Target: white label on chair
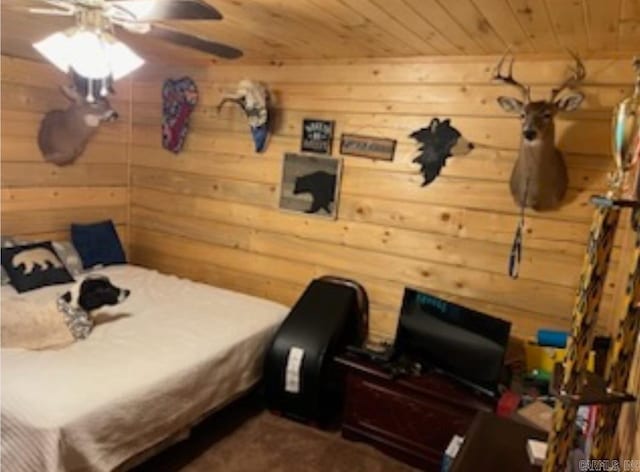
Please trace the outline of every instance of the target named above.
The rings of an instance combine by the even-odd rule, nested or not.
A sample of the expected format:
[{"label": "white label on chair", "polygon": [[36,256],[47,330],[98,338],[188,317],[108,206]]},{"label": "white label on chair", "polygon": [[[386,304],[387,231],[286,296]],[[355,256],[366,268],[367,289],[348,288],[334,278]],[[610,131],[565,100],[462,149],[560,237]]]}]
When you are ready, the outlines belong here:
[{"label": "white label on chair", "polygon": [[285,378],[285,391],[291,393],[300,393],[300,372],[304,355],[304,350],[295,346],[290,348],[288,355]]}]

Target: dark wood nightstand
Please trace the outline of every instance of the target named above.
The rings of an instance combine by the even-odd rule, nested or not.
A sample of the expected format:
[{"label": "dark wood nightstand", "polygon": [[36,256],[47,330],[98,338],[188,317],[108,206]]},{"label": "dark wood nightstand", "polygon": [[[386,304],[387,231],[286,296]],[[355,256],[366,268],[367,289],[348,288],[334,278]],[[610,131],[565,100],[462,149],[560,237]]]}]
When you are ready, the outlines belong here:
[{"label": "dark wood nightstand", "polygon": [[344,367],[346,374],[346,394],[342,426],[342,434],[345,438],[364,441],[409,464],[427,471],[439,472],[443,454],[453,435],[464,435],[478,411],[494,411],[495,401],[468,388],[441,374],[434,372],[418,375],[403,375],[394,377],[377,365],[352,354],[336,356],[336,362]]}]

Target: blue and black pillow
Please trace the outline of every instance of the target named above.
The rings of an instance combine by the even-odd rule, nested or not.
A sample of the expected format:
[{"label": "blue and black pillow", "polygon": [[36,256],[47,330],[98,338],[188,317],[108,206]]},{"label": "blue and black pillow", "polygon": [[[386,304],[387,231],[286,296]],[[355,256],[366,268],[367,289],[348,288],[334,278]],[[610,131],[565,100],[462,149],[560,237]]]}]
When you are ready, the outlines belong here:
[{"label": "blue and black pillow", "polygon": [[126,264],[126,257],[114,225],[111,220],[90,224],[71,224],[71,236],[73,245],[76,249],[82,261],[84,269],[89,269],[99,265]]}]

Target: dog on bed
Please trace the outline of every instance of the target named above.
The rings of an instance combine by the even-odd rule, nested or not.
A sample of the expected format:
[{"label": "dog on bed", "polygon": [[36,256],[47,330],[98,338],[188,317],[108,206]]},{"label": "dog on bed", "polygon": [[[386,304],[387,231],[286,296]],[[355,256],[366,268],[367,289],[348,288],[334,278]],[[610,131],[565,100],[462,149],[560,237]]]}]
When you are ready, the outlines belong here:
[{"label": "dog on bed", "polygon": [[1,325],[1,347],[6,348],[19,348],[35,350],[61,348],[88,337],[94,325],[94,314],[100,307],[117,305],[125,300],[131,291],[114,286],[107,277],[99,275],[90,275],[76,283],[70,290],[60,295],[56,301],[45,305],[38,304],[21,298],[13,299],[10,306],[3,307]]}]

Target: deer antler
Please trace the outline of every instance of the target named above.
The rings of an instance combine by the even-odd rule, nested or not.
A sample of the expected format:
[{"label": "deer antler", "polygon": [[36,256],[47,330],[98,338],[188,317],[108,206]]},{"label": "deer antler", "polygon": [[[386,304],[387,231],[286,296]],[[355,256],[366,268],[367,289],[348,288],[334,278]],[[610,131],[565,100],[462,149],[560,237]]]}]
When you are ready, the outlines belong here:
[{"label": "deer antler", "polygon": [[508,75],[503,75],[502,71],[505,60],[510,53],[510,49],[508,49],[502,57],[496,66],[494,75],[492,80],[497,80],[510,85],[514,86],[519,89],[523,96],[525,102],[530,102],[530,87],[523,84],[517,81],[513,77],[513,66],[515,58],[512,55],[508,67]]},{"label": "deer antler", "polygon": [[216,108],[219,114],[221,110],[225,103],[230,102],[232,102],[238,105],[244,110],[245,106],[243,97],[241,97],[225,96],[219,103]]},{"label": "deer antler", "polygon": [[562,91],[568,88],[573,89],[577,87],[584,79],[586,76],[586,70],[582,62],[577,54],[569,50],[570,55],[575,59],[576,63],[575,68],[571,68],[573,74],[569,77],[558,87],[552,89],[551,94],[550,102],[553,102]]}]

